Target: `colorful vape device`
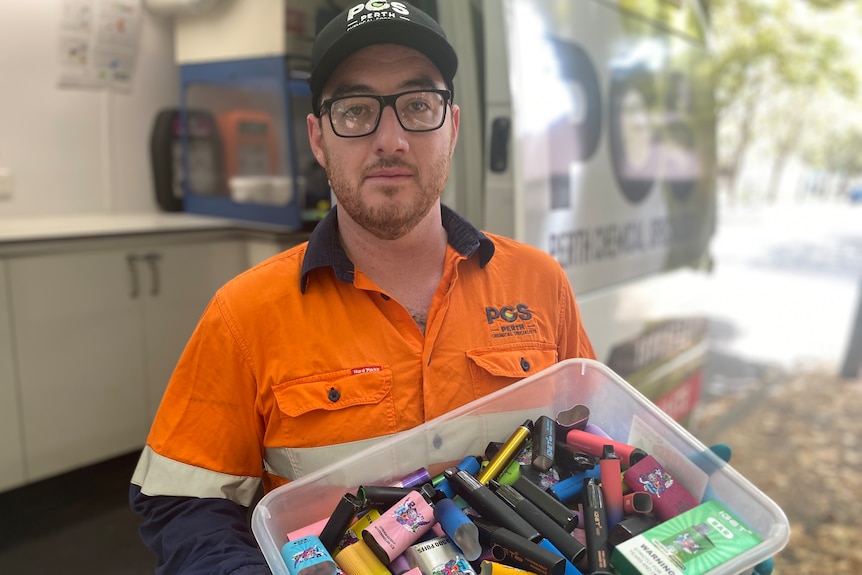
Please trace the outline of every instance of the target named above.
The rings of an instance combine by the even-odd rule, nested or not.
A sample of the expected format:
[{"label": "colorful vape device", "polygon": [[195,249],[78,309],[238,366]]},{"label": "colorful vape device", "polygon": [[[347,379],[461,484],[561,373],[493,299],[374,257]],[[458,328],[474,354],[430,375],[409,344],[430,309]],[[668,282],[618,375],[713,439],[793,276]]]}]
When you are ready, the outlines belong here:
[{"label": "colorful vape device", "polygon": [[377,509],[367,509],[354,523],[350,525],[341,540],[336,550],[333,554],[333,558],[337,558],[338,553],[344,548],[361,540],[361,532],[375,520],[381,516]]},{"label": "colorful vape device", "polygon": [[533,424],[532,420],[526,420],[522,425],[518,426],[512,434],[490,461],[487,466],[482,469],[476,478],[481,484],[486,485],[491,479],[495,479],[512,461],[523,448],[530,438]]},{"label": "colorful vape device", "polygon": [[607,522],[601,488],[595,478],[586,478],[584,482],[583,494],[584,526],[587,545],[587,562],[590,575],[614,575],[609,561],[610,557],[609,552]]},{"label": "colorful vape device", "polygon": [[508,565],[493,561],[483,560],[480,565],[480,575],[531,575],[532,572]]},{"label": "colorful vape device", "polygon": [[557,469],[569,474],[579,473],[598,464],[599,457],[579,452],[573,452],[566,442],[564,435],[562,440],[558,438],[555,453],[555,461],[554,465]]},{"label": "colorful vape device", "polygon": [[529,523],[546,539],[572,564],[578,563],[584,555],[586,551],[585,547],[531,502],[523,496],[510,485],[502,485],[491,482],[491,489]]},{"label": "colorful vape device", "polygon": [[600,476],[600,466],[597,465],[592,468],[562,480],[555,484],[548,487],[547,491],[561,502],[566,504],[580,496],[583,491],[585,477],[598,479]]},{"label": "colorful vape device", "polygon": [[576,429],[572,429],[567,433],[566,438],[567,445],[574,451],[579,451],[600,457],[603,453],[604,449],[604,445],[612,444],[614,451],[621,459],[623,465],[629,466],[644,458],[647,454],[643,450],[625,443],[617,441],[584,431]]},{"label": "colorful vape device", "polygon": [[412,490],[401,500],[384,512],[362,532],[362,538],[378,559],[384,564],[388,564],[396,557],[402,553],[431,529],[432,524],[436,522],[431,501],[434,491],[429,483],[418,491]]},{"label": "colorful vape device", "polygon": [[497,476],[496,481],[502,484],[511,484],[520,477],[522,468],[532,469],[530,466],[522,466],[518,459],[516,458]]},{"label": "colorful vape device", "polygon": [[411,546],[405,551],[405,555],[410,565],[418,568],[423,575],[440,575],[446,573],[457,573],[461,575],[475,575],[475,572],[469,562],[460,554],[460,550],[447,536],[443,536],[420,542]]},{"label": "colorful vape device", "polygon": [[405,555],[401,554],[389,563],[388,568],[392,575],[401,575],[410,571],[415,568],[411,566]]},{"label": "colorful vape device", "polygon": [[654,513],[660,520],[665,521],[697,506],[700,502],[651,456],[647,456],[629,468],[623,475],[625,483],[635,492],[646,492],[651,495]]},{"label": "colorful vape device", "polygon": [[650,516],[644,515],[632,515],[624,519],[613,528],[608,536],[608,541],[611,547],[615,547],[621,543],[637,535],[646,531],[659,524],[657,520]]},{"label": "colorful vape device", "polygon": [[518,535],[510,530],[479,518],[473,519],[479,528],[480,540],[484,546],[490,547],[493,559],[506,565],[529,571],[538,575],[565,575],[566,561],[564,557],[547,549],[532,541]]},{"label": "colorful vape device", "polygon": [[616,454],[612,445],[605,445],[599,464],[600,472],[601,488],[606,510],[607,522],[607,528],[611,529],[623,519],[624,514],[623,491],[621,461]]},{"label": "colorful vape device", "polygon": [[[565,564],[564,575],[583,575],[581,571],[572,563],[566,559]],[[546,539],[544,539],[538,543],[540,546],[545,548],[560,556],[563,556],[563,553],[558,550],[555,546]]]},{"label": "colorful vape device", "polygon": [[457,493],[476,511],[484,518],[508,529],[529,540],[537,540],[541,537],[537,530],[533,527],[487,487],[478,482],[476,478],[464,471],[456,468],[447,468],[444,472]]},{"label": "colorful vape device", "polygon": [[652,496],[647,492],[636,491],[623,495],[623,509],[624,515],[641,514],[647,514],[652,512],[653,508],[653,503]]},{"label": "colorful vape device", "polygon": [[290,575],[335,575],[337,570],[336,564],[318,537],[312,535],[308,535],[301,538],[285,543],[281,550],[281,554]]},{"label": "colorful vape device", "polygon": [[334,560],[343,573],[347,575],[393,575],[390,571],[376,556],[364,542],[360,540],[344,548],[335,555]]},{"label": "colorful vape device", "polygon": [[532,458],[531,463],[533,467],[542,471],[548,471],[555,461],[556,436],[556,423],[550,418],[543,415],[538,418],[533,426],[532,439]]},{"label": "colorful vape device", "polygon": [[414,471],[389,484],[390,487],[398,487],[405,488],[418,487],[430,482],[432,479],[427,469],[425,468],[419,468]]},{"label": "colorful vape device", "polygon": [[[439,491],[452,500],[456,497],[456,493],[445,476],[445,474],[441,474],[432,479],[432,485]],[[480,458],[474,456],[468,456],[458,463],[457,469],[466,471],[474,476],[478,473],[481,466]]]},{"label": "colorful vape device", "polygon": [[434,513],[435,517],[445,533],[461,550],[468,561],[474,561],[480,557],[482,549],[478,536],[478,528],[452,499],[442,499],[434,505]]},{"label": "colorful vape device", "polygon": [[512,483],[512,487],[525,498],[529,500],[565,530],[570,533],[577,525],[577,519],[572,510],[564,505],[558,500],[533,482],[524,477],[519,477],[516,481]]},{"label": "colorful vape device", "polygon": [[364,506],[364,499],[351,493],[345,493],[342,497],[320,534],[319,539],[329,553],[334,553],[350,525],[353,523],[358,513]]},{"label": "colorful vape device", "polygon": [[363,498],[367,507],[387,509],[402,499],[415,489],[411,487],[395,487],[391,486],[363,485],[358,487],[357,494],[359,497]]},{"label": "colorful vape device", "polygon": [[588,422],[590,414],[589,408],[582,404],[577,404],[568,409],[558,412],[555,417],[555,422],[561,432],[565,433],[572,429],[584,429]]}]

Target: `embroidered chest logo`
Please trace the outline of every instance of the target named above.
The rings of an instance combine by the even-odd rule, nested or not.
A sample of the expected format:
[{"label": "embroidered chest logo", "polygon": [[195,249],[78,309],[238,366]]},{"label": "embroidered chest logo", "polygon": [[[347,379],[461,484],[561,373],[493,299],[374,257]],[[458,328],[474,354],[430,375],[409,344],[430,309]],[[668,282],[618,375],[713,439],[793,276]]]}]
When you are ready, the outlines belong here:
[{"label": "embroidered chest logo", "polygon": [[536,334],[538,330],[534,320],[534,314],[526,303],[518,303],[514,305],[505,305],[499,308],[489,306],[485,308],[485,317],[490,327],[493,339]]}]

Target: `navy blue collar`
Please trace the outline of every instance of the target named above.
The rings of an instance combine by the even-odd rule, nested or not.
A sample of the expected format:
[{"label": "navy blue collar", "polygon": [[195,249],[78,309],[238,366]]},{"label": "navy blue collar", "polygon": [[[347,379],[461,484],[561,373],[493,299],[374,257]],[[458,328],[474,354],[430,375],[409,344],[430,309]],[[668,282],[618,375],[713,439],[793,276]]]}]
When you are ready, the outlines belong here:
[{"label": "navy blue collar", "polygon": [[[352,284],[354,277],[354,265],[347,256],[340,244],[338,237],[337,207],[332,209],[322,221],[317,224],[309,239],[302,265],[300,289],[304,294],[307,284],[308,274],[314,269],[322,267],[332,267],[339,280]],[[483,233],[447,206],[441,205],[442,224],[448,234],[448,243],[463,256],[469,257],[478,252],[480,267],[484,267],[490,260],[494,253],[495,247],[492,241]]]}]

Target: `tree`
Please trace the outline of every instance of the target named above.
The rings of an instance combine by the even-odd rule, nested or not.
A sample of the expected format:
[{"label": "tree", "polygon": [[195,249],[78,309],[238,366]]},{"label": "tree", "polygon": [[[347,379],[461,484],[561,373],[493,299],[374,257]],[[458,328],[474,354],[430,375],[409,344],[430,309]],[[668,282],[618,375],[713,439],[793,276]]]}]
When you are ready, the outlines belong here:
[{"label": "tree", "polygon": [[848,127],[834,124],[828,132],[828,137],[824,146],[803,149],[802,156],[808,164],[822,172],[836,174],[838,178],[837,194],[841,196],[846,195],[849,191],[851,181],[862,176],[862,130],[857,126]]},{"label": "tree", "polygon": [[812,137],[806,129],[822,111],[814,102],[851,98],[856,94],[858,80],[844,43],[833,34],[834,26],[816,26],[822,21],[839,13],[850,12],[858,16],[857,0],[738,0],[714,4],[711,8],[715,52],[716,110],[719,123],[719,170],[726,178],[726,188],[732,200],[737,196],[737,182],[746,154],[755,140],[765,142],[772,153],[773,161],[766,189],[766,198],[774,198],[784,169],[790,157],[798,153],[803,133],[809,141]]}]

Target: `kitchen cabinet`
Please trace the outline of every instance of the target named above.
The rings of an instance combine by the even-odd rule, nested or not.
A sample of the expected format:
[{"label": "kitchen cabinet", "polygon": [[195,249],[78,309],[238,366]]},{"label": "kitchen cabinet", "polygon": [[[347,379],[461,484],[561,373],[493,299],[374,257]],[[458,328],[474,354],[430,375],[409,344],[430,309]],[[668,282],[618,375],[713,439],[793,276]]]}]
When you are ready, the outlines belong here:
[{"label": "kitchen cabinet", "polygon": [[60,253],[41,253],[6,258],[6,268],[15,352],[26,480],[33,481],[142,447],[158,403],[174,367],[203,310],[219,286],[248,267],[245,242],[235,237],[201,240],[180,233],[126,238],[93,240],[78,248],[64,247]]},{"label": "kitchen cabinet", "polygon": [[19,404],[15,378],[10,318],[10,303],[7,292],[7,269],[4,261],[0,258],[0,491],[24,481],[24,461],[18,410]]}]

